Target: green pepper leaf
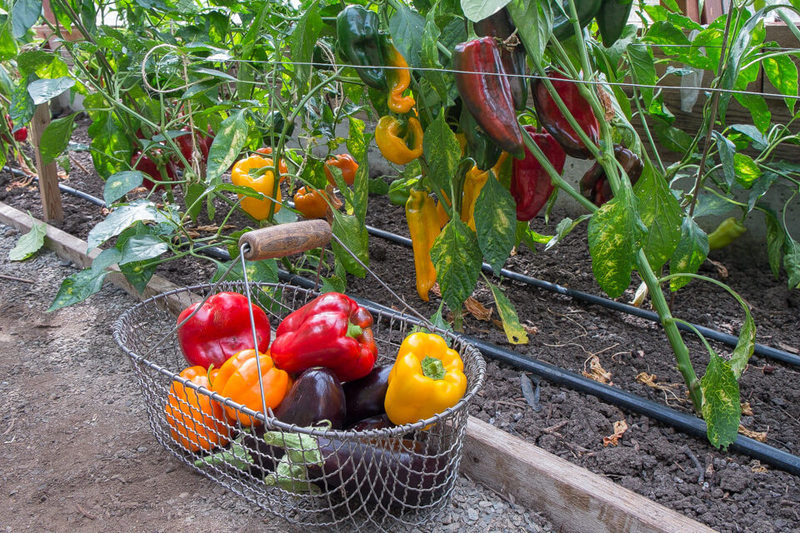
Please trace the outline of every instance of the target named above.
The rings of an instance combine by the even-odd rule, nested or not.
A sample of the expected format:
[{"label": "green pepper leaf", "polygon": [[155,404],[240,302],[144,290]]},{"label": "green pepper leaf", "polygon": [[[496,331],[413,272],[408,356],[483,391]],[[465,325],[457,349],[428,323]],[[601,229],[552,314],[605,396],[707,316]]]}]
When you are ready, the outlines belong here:
[{"label": "green pepper leaf", "polygon": [[648,260],[654,271],[659,272],[661,268],[672,256],[678,244],[681,234],[682,214],[680,206],[677,200],[670,190],[664,178],[654,170],[649,163],[633,189],[639,201],[640,215],[643,223],[648,229],[643,240],[643,247]]},{"label": "green pepper leaf", "polygon": [[424,35],[425,23],[425,18],[421,15],[404,4],[398,2],[393,4],[396,8],[395,12],[389,20],[389,29],[394,45],[405,59],[411,68],[419,68],[421,65],[421,41],[420,36]]},{"label": "green pepper leaf", "polygon": [[429,124],[424,133],[423,140],[423,149],[425,158],[429,166],[429,176],[438,188],[450,194],[451,181],[458,167],[461,151],[458,141],[454,133],[447,124],[445,120],[445,112],[440,112],[436,119]]},{"label": "green pepper leaf", "polygon": [[[12,33],[12,25],[10,20],[7,20],[0,28],[0,61],[6,61],[18,57],[19,53],[17,42]],[[11,91],[4,91],[4,96],[9,96]]]},{"label": "green pepper leaf", "polygon": [[[681,237],[669,266],[670,274],[685,273],[696,273],[700,266],[705,260],[709,252],[708,236],[696,223],[693,219],[687,217],[682,220]],[[670,279],[670,288],[673,292],[688,284],[691,278],[684,277]]]},{"label": "green pepper leaf", "polygon": [[431,251],[431,257],[437,273],[437,279],[441,289],[443,299],[450,309],[455,312],[459,311],[464,301],[472,294],[478,279],[482,265],[482,258],[476,235],[456,216],[445,226],[434,242]]},{"label": "green pepper leaf", "polygon": [[527,344],[529,341],[525,328],[520,324],[517,312],[511,302],[499,287],[489,283],[489,285],[496,303],[497,307],[506,336],[509,342],[513,344]]},{"label": "green pepper leaf", "polygon": [[366,277],[366,270],[358,262],[344,247],[348,249],[367,266],[369,262],[368,249],[368,234],[365,226],[356,216],[343,214],[338,211],[333,211],[332,233],[341,240],[342,244],[334,240],[330,243],[336,257],[342,264],[347,272],[362,278]]},{"label": "green pepper leaf", "polygon": [[431,10],[427,15],[424,32],[422,35],[421,51],[421,64],[425,69],[422,74],[436,91],[441,101],[448,103],[450,89],[453,84],[452,77],[442,72],[442,67],[438,45],[441,32],[435,21],[435,10]]},{"label": "green pepper leaf", "polygon": [[15,246],[9,252],[8,257],[10,261],[23,261],[34,255],[44,244],[46,233],[46,224],[31,217],[32,225],[30,231],[19,238]]},{"label": "green pepper leaf", "polygon": [[754,182],[760,178],[762,174],[761,170],[752,158],[746,154],[738,153],[734,153],[734,166],[736,177],[736,182],[744,188],[748,189],[752,186]]},{"label": "green pepper leaf", "polygon": [[589,250],[592,258],[592,267],[595,278],[602,289],[612,298],[620,296],[631,283],[631,274],[635,266],[637,249],[645,233],[637,214],[632,198],[625,202],[619,195],[603,205],[589,220],[588,231]]},{"label": "green pepper leaf", "polygon": [[131,237],[127,240],[121,250],[121,256],[118,263],[121,266],[128,263],[137,262],[155,258],[167,252],[169,248],[167,244],[161,239],[153,235],[143,235]]},{"label": "green pepper leaf", "polygon": [[766,133],[772,124],[771,119],[772,115],[767,104],[765,99],[761,96],[753,94],[745,94],[737,93],[735,96],[737,101],[748,110],[752,118],[754,124],[761,133]]},{"label": "green pepper leaf", "polygon": [[707,425],[707,436],[711,444],[716,447],[725,449],[736,440],[741,416],[740,395],[738,384],[729,363],[712,352],[709,364],[701,381],[701,388],[703,392],[703,398],[702,413]]},{"label": "green pepper leaf", "polygon": [[89,251],[98,246],[108,240],[108,239],[117,235],[136,221],[153,221],[158,223],[167,219],[156,207],[152,202],[145,200],[138,200],[127,205],[121,206],[114,210],[102,221],[90,230],[87,241]]},{"label": "green pepper leaf", "polygon": [[473,22],[478,22],[490,16],[509,4],[510,0],[461,0],[461,7],[464,14],[467,18]]},{"label": "green pepper leaf", "polygon": [[509,191],[500,184],[490,171],[490,175],[476,200],[474,214],[478,243],[485,259],[492,267],[495,274],[499,273],[515,244],[516,238],[516,209],[514,200]]},{"label": "green pepper leaf", "polygon": [[357,118],[351,116],[348,117],[349,129],[349,134],[346,143],[347,149],[356,161],[360,161],[365,160],[367,152],[367,148],[369,140],[365,134],[365,122]]},{"label": "green pepper leaf", "polygon": [[730,360],[730,365],[734,375],[737,380],[739,379],[754,351],[756,335],[756,326],[752,316],[748,308],[744,306],[745,316],[745,320],[740,330],[738,340]]},{"label": "green pepper leaf", "polygon": [[646,108],[650,108],[653,98],[654,93],[652,86],[656,85],[658,81],[653,55],[650,47],[642,43],[630,43],[627,48],[627,54],[631,67],[633,78],[635,83],[642,86],[639,90]]},{"label": "green pepper leaf", "polygon": [[42,134],[40,145],[40,151],[42,158],[42,162],[46,164],[55,160],[68,146],[72,133],[74,121],[77,113],[73,114],[53,120],[47,127]]},{"label": "green pepper leaf", "polygon": [[123,197],[132,190],[142,185],[143,181],[143,172],[136,170],[131,171],[124,171],[118,172],[112,175],[106,180],[104,188],[104,198],[106,205],[110,206],[114,202]]},{"label": "green pepper leaf", "polygon": [[[293,60],[300,63],[311,63],[313,59],[313,51],[317,40],[323,28],[323,22],[319,12],[318,2],[316,1],[305,7],[305,11],[295,26],[291,36],[291,48]],[[311,64],[296,64],[294,66],[299,86],[305,88],[311,76]]]},{"label": "green pepper leaf", "polygon": [[734,167],[734,157],[736,153],[736,148],[735,144],[724,136],[719,131],[713,130],[712,134],[716,142],[716,146],[718,150],[725,180],[728,186],[731,187],[736,180],[736,173]]},{"label": "green pepper leaf", "polygon": [[525,0],[514,0],[508,4],[507,9],[513,20],[526,51],[538,63],[543,62],[545,50],[552,32],[553,18],[550,2],[533,2]]},{"label": "green pepper leaf", "polygon": [[13,36],[17,39],[21,39],[36,22],[40,17],[42,10],[42,0],[16,0],[11,10],[11,17],[13,32]]},{"label": "green pepper leaf", "polygon": [[67,277],[62,283],[56,296],[46,312],[51,312],[83,301],[101,290],[104,279],[109,272],[108,267],[116,263],[121,253],[114,247],[103,251],[94,259],[91,267],[80,271]]},{"label": "green pepper leaf", "polygon": [[[796,65],[788,55],[779,55],[778,56],[766,57],[761,61],[761,65],[765,72],[770,83],[782,94],[789,97],[798,96],[798,69]],[[795,106],[796,102],[796,98],[786,98],[785,101],[790,112],[794,113]]]},{"label": "green pepper leaf", "polygon": [[92,124],[88,127],[88,133],[91,139],[91,153],[94,166],[103,179],[107,179],[116,172],[130,169],[130,164],[133,147],[124,127],[119,121],[115,114],[106,110],[110,106],[98,92],[85,97],[84,104],[87,112],[92,120]]},{"label": "green pepper leaf", "polygon": [[56,79],[38,79],[31,82],[28,86],[28,92],[32,99],[34,105],[38,105],[43,104],[58,96],[75,85],[75,80],[69,77],[61,77]]},{"label": "green pepper leaf", "polygon": [[786,237],[785,231],[778,219],[775,213],[770,210],[765,210],[765,218],[768,258],[771,270],[775,279],[779,278],[781,262],[783,255],[783,250]]},{"label": "green pepper leaf", "polygon": [[800,243],[799,243],[786,234],[786,239],[784,247],[784,253],[783,264],[788,276],[788,288],[800,288]]},{"label": "green pepper leaf", "polygon": [[207,168],[206,183],[217,181],[237,159],[247,140],[249,129],[244,110],[237,110],[222,122],[209,150],[209,154]]}]

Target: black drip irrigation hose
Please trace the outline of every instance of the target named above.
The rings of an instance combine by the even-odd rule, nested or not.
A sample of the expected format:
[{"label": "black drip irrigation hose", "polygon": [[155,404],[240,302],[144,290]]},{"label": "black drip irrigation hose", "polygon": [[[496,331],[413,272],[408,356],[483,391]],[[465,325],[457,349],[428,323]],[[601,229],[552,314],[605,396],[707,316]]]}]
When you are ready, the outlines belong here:
[{"label": "black drip irrigation hose", "polygon": [[[617,311],[625,313],[654,322],[661,323],[657,313],[595,295],[564,287],[557,284],[541,280],[505,269],[500,269],[500,275],[509,279],[564,295],[580,301],[598,305]],[[800,366],[800,356],[761,344],[754,344],[754,354],[792,365]],[[677,323],[678,328],[688,332],[695,328],[707,338],[733,346],[737,344],[738,340],[736,336],[728,334],[703,326]],[[367,226],[368,232],[376,236],[403,246],[411,247],[411,240],[405,237],[373,227]],[[488,273],[493,273],[491,266],[483,262],[482,269]]]},{"label": "black drip irrigation hose", "polygon": [[[661,323],[657,313],[588,293],[564,287],[554,283],[541,280],[505,269],[501,269],[499,273],[502,277],[560,294],[581,301],[601,306],[654,322]],[[754,347],[754,354],[777,361],[796,366],[800,366],[800,356],[768,346],[756,343]],[[693,327],[708,339],[714,340],[735,347],[739,339],[735,336],[703,326],[691,324],[677,323],[677,328],[691,332]],[[371,234],[388,241],[411,248],[412,244],[410,239],[372,226],[366,226],[367,231]],[[106,207],[106,203],[101,199],[59,183],[59,189],[101,207]],[[25,173],[6,166],[2,168],[16,175],[27,177]],[[495,273],[489,264],[483,262],[482,270],[488,273]]]}]

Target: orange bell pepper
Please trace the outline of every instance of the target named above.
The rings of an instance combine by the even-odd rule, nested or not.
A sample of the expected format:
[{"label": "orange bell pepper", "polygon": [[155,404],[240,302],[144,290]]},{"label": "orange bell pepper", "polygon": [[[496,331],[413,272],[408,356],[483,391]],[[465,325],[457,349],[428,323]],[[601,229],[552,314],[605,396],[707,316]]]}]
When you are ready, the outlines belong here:
[{"label": "orange bell pepper", "polygon": [[353,157],[348,154],[340,154],[329,157],[325,163],[324,171],[327,179],[331,185],[336,186],[335,180],[329,168],[331,166],[336,167],[341,171],[342,177],[347,185],[353,185],[355,180],[355,176],[359,166]]},{"label": "orange bell pepper", "polygon": [[[248,408],[258,412],[262,411],[262,394],[267,408],[276,408],[280,403],[292,385],[290,376],[286,372],[275,367],[272,359],[268,353],[259,353],[257,363],[254,349],[240,351],[224,362],[217,375],[212,380],[212,390]],[[225,413],[231,422],[240,422],[243,426],[260,425],[260,421],[229,406],[225,406]],[[260,362],[260,367],[263,389],[259,388],[258,366]]]},{"label": "orange bell pepper", "polygon": [[272,159],[263,157],[259,155],[252,155],[235,163],[231,173],[231,180],[234,185],[248,187],[268,197],[261,199],[239,194],[242,209],[255,219],[261,221],[268,217],[273,201],[271,197],[276,189],[274,213],[280,211],[281,192],[279,187],[275,189],[275,182],[273,169],[274,163]]},{"label": "orange bell pepper", "polygon": [[[180,381],[174,380],[170,389],[165,409],[167,421],[171,428],[170,432],[173,438],[183,447],[193,452],[197,452],[201,450],[210,450],[218,446],[225,446],[230,440],[230,427],[224,422],[224,412],[221,404],[196,390],[186,386]],[[209,372],[203,366],[192,366],[183,370],[179,375],[196,385],[211,389],[209,375],[212,380],[219,370],[213,370]]]},{"label": "orange bell pepper", "polygon": [[295,208],[302,214],[304,218],[309,219],[325,218],[328,212],[328,203],[325,192],[320,190],[312,189],[302,186],[297,191],[294,196],[294,200]]}]

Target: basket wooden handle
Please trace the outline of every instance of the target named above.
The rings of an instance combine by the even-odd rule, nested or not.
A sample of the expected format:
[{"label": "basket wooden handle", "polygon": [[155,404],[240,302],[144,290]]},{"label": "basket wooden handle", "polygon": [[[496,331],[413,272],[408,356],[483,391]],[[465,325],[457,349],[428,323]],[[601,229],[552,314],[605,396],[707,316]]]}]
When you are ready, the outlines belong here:
[{"label": "basket wooden handle", "polygon": [[242,235],[239,240],[239,246],[248,245],[243,257],[248,260],[259,260],[286,256],[325,246],[331,241],[331,227],[325,220],[315,219],[277,225],[251,231]]}]

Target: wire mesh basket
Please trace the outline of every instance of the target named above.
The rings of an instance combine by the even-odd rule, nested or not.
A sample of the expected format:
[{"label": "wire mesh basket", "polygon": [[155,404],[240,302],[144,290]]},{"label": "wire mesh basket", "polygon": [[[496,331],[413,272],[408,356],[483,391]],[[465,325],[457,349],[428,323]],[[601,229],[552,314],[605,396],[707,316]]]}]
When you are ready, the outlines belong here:
[{"label": "wire mesh basket", "polygon": [[[467,407],[483,383],[486,365],[477,349],[450,333],[438,331],[462,357],[468,384],[465,396],[453,407],[429,419],[396,427],[358,431],[329,430],[322,427],[299,427],[278,421],[270,411],[258,413],[178,376],[186,364],[175,333],[175,315],[186,306],[219,291],[245,292],[268,313],[273,330],[285,316],[318,296],[317,292],[292,285],[225,281],[221,283],[188,287],[157,295],[126,311],[114,325],[114,338],[131,361],[140,384],[150,424],[156,439],[181,461],[259,507],[296,524],[356,530],[396,530],[401,525],[417,526],[430,520],[446,507],[456,482],[468,414]],[[378,349],[377,364],[392,364],[403,339],[421,324],[418,319],[386,309],[369,308],[374,318],[373,332]],[[197,413],[202,402],[215,402],[238,413],[236,418]],[[273,440],[277,434],[280,447],[267,445],[262,435],[268,431]],[[257,420],[253,426],[242,425],[241,420]]]}]

